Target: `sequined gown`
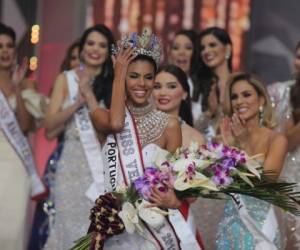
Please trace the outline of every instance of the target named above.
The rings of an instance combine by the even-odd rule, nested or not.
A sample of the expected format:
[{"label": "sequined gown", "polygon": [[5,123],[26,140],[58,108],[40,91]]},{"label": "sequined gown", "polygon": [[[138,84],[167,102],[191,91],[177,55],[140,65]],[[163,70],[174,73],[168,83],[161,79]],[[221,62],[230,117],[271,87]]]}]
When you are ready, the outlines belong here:
[{"label": "sequined gown", "polygon": [[[69,249],[74,245],[74,241],[86,234],[89,226],[89,212],[93,204],[85,195],[85,193],[92,182],[92,178],[84,152],[75,123],[74,116],[66,126],[64,147],[57,166],[54,189],[54,199],[56,212],[54,225],[50,230],[50,234],[45,246],[45,249],[52,250],[64,250]],[[64,104],[64,108],[70,105],[69,100],[66,100]]]},{"label": "sequined gown", "polygon": [[[284,126],[287,121],[293,118],[291,114],[292,110],[290,103],[290,91],[291,87],[295,84],[295,80],[290,80],[285,82],[280,82],[274,83],[268,86],[268,91],[271,98],[273,108],[277,117],[277,125],[276,130],[284,133]],[[288,153],[281,176],[283,178],[290,182],[298,183],[297,191],[300,191],[300,145],[293,151]],[[293,250],[300,249],[300,218],[294,216],[290,214],[287,214],[286,219],[288,226],[289,230],[288,235],[288,243],[287,250]]]},{"label": "sequined gown", "polygon": [[[237,208],[232,199],[229,199],[225,205],[224,214],[223,218],[219,224],[218,229],[216,244],[216,250],[256,250],[256,242],[252,234],[242,220],[239,215]],[[249,196],[241,195],[240,196],[243,201],[249,215],[255,223],[256,227],[261,231],[266,220],[269,210],[274,208],[268,203],[260,200]],[[281,237],[281,232],[279,228],[272,227],[271,229],[272,231],[276,230],[274,239],[273,240],[274,245],[276,246],[278,250],[284,249],[284,243]],[[273,224],[278,224],[277,217],[276,220]]]}]

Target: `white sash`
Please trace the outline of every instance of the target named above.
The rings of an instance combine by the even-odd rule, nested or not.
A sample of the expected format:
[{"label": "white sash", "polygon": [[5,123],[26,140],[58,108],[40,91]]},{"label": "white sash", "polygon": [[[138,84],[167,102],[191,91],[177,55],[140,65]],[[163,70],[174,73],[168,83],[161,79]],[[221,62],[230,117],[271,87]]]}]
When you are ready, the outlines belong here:
[{"label": "white sash", "polygon": [[118,149],[116,141],[114,137],[114,135],[108,135],[106,145],[105,144],[106,147],[104,152],[105,156],[104,165],[105,163],[105,170],[107,171],[107,175],[105,179],[105,187],[109,187],[109,189],[104,192],[111,191],[116,191],[117,185],[118,187],[119,164]]},{"label": "white sash", "polygon": [[[84,106],[78,110],[74,113],[76,126],[79,131],[80,140],[82,144],[93,179],[93,183],[91,184],[89,188],[86,192],[86,196],[93,201],[95,201],[99,195],[104,194],[104,183],[103,162],[101,152],[101,147],[94,130],[92,123],[90,119],[88,110],[86,106]],[[72,104],[77,100],[78,96],[78,81],[77,76],[74,70],[66,72],[67,79],[69,92],[69,97]]]},{"label": "white sash", "polygon": [[255,249],[256,250],[278,250],[278,249],[273,242],[278,226],[277,220],[275,215],[273,206],[271,204],[269,210],[264,223],[262,229],[257,228],[255,222],[248,213],[246,206],[242,198],[239,194],[231,194],[234,198],[235,199],[234,203],[241,219],[242,221],[253,236],[256,242]]},{"label": "white sash", "polygon": [[31,197],[38,196],[46,191],[44,186],[36,170],[35,162],[34,161],[29,143],[21,130],[17,121],[14,113],[9,106],[5,97],[0,89],[0,128],[4,133],[7,139],[14,149],[21,160],[30,178],[31,186]]},{"label": "white sash", "polygon": [[[144,171],[144,166],[141,148],[136,127],[133,119],[127,108],[125,110],[125,125],[123,131],[116,135],[117,148],[119,153],[119,163],[125,185],[128,185],[137,178],[143,175]],[[182,215],[178,210],[172,210],[170,218],[165,220],[164,226],[158,230],[155,230],[146,225],[144,226],[149,230],[145,230],[148,239],[151,239],[151,242],[155,242],[156,246],[163,249],[182,249],[199,250],[201,249],[192,232]],[[109,136],[109,143],[115,147],[112,143],[115,137]],[[105,155],[109,155],[108,151]]]}]

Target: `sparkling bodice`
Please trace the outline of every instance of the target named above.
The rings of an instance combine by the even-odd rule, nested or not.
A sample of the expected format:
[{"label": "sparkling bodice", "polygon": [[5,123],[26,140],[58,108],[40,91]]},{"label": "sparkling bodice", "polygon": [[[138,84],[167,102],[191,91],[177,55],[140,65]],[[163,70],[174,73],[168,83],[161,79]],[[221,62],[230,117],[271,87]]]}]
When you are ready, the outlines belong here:
[{"label": "sparkling bodice", "polygon": [[286,120],[291,118],[290,94],[290,88],[295,84],[295,80],[289,80],[291,81],[273,83],[273,84],[269,85],[267,89],[270,96],[272,107],[276,116],[276,121],[277,123],[276,130],[280,132],[285,132],[283,131]]}]

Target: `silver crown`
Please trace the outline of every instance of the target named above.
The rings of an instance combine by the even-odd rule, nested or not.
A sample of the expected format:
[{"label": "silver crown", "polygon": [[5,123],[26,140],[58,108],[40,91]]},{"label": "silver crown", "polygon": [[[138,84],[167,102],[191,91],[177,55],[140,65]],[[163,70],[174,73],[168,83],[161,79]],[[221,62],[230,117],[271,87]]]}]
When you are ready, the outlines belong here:
[{"label": "silver crown", "polygon": [[141,36],[140,36],[135,32],[130,35],[126,35],[117,43],[118,45],[117,47],[113,45],[112,48],[112,54],[117,54],[120,50],[122,48],[126,48],[131,47],[135,48],[135,52],[133,52],[137,55],[143,55],[151,57],[156,63],[157,64],[159,64],[162,52],[161,45],[161,43],[157,37],[153,34],[148,34],[148,32],[145,28],[142,32]]}]

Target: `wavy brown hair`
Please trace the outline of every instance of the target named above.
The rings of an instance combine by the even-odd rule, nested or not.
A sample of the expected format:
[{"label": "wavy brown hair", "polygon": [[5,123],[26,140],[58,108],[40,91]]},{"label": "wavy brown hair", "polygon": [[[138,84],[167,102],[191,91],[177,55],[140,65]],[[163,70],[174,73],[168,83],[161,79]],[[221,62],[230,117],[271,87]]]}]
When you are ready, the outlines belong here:
[{"label": "wavy brown hair", "polygon": [[274,128],[276,124],[274,115],[269,96],[265,87],[265,86],[261,80],[252,74],[248,73],[241,72],[239,73],[235,73],[231,75],[226,85],[225,92],[225,97],[223,105],[223,111],[225,115],[231,116],[233,115],[233,111],[231,102],[231,98],[232,88],[237,82],[242,81],[247,81],[255,90],[258,95],[259,96],[263,97],[265,101],[264,106],[263,122],[263,126],[267,127],[268,128]]}]

